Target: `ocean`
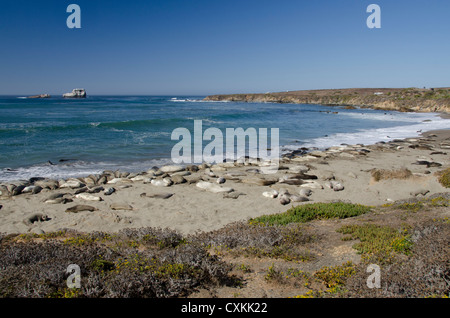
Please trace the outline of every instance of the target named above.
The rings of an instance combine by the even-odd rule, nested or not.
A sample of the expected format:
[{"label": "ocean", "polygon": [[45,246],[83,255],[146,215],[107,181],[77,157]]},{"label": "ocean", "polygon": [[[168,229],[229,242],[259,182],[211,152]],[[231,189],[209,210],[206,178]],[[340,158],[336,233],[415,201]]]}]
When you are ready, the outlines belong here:
[{"label": "ocean", "polygon": [[280,152],[284,153],[304,147],[322,149],[339,144],[370,144],[381,141],[418,136],[421,131],[450,128],[450,121],[441,118],[436,113],[406,113],[367,109],[347,109],[343,107],[302,104],[223,102],[203,101],[203,96],[89,96],[85,99],[65,99],[57,97],[46,99],[29,99],[19,96],[1,96],[0,101],[0,182],[27,179],[32,177],[65,178],[100,173],[105,170],[119,170],[131,172],[147,171],[150,167],[171,163],[171,150],[178,141],[170,139],[175,128],[186,128],[193,132],[194,120],[202,120],[203,131],[213,126],[225,132],[225,128],[256,128],[279,129]]}]

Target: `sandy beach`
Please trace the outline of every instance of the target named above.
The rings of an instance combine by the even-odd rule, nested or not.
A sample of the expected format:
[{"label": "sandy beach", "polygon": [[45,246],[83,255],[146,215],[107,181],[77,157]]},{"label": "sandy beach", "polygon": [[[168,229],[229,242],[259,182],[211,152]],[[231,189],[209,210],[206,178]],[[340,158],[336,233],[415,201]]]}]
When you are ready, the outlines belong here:
[{"label": "sandy beach", "polygon": [[[4,183],[1,188],[0,233],[44,233],[67,229],[74,229],[83,232],[101,231],[106,232],[116,232],[125,228],[157,227],[175,229],[185,234],[218,229],[230,223],[269,214],[284,212],[293,206],[316,202],[331,202],[337,200],[375,206],[413,197],[428,197],[436,193],[449,192],[438,181],[437,172],[449,168],[450,130],[425,132],[422,137],[368,145],[343,145],[329,148],[325,151],[313,151],[301,156],[291,156],[282,159],[276,174],[262,174],[258,164],[241,163],[194,166],[183,169],[177,166],[151,170],[141,173],[107,172],[100,176],[70,180],[33,180],[25,182]],[[373,173],[375,169],[394,171],[393,177],[378,177]],[[76,213],[65,211],[73,207],[86,205],[93,211],[81,210]],[[113,187],[115,191],[107,196],[104,192]],[[172,185],[159,186],[165,180]],[[395,175],[395,171],[400,173],[406,171],[406,175]],[[280,197],[290,198],[282,203]],[[223,178],[221,184],[216,183],[219,178]],[[269,197],[273,192],[277,197]]]}]

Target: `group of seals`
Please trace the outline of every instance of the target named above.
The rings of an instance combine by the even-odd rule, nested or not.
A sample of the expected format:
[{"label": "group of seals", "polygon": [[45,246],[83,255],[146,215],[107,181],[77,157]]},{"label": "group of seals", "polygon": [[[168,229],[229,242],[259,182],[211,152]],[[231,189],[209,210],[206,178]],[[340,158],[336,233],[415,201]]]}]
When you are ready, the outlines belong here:
[{"label": "group of seals", "polygon": [[310,195],[311,195],[312,191],[300,191],[300,195],[292,194],[286,189],[281,189],[278,191],[274,189],[270,190],[272,191],[267,191],[262,194],[264,196],[270,198],[278,198],[281,205],[286,205],[292,202],[306,202],[310,200],[306,197]]}]

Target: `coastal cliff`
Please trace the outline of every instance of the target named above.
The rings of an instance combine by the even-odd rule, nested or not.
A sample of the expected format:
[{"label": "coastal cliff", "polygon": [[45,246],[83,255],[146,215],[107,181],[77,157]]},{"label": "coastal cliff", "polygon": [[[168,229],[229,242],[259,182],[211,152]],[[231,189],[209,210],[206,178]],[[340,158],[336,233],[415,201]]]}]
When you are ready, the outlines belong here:
[{"label": "coastal cliff", "polygon": [[271,93],[216,95],[207,96],[204,100],[211,101],[231,101],[254,102],[291,103],[298,104],[317,104],[335,106],[361,107],[408,112],[412,111],[417,112],[450,112],[450,88],[436,88],[432,89],[406,88],[357,88],[353,89],[333,89],[292,91]]}]

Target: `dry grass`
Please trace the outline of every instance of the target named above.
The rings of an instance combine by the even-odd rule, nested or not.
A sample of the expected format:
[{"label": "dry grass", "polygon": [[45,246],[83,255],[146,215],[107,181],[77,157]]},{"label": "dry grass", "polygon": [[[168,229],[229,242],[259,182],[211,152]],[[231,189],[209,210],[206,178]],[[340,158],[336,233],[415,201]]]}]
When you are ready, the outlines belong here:
[{"label": "dry grass", "polygon": [[[147,297],[158,298],[194,297],[198,291],[209,297],[229,297],[232,292],[248,296],[291,297],[297,295],[303,297],[444,297],[450,293],[450,224],[448,217],[435,218],[448,210],[448,197],[442,194],[422,203],[428,209],[420,209],[410,218],[398,218],[403,212],[395,206],[374,207],[373,211],[352,219],[310,220],[300,223],[289,223],[285,225],[253,224],[247,221],[234,223],[215,231],[185,236],[173,230],[156,228],[127,229],[116,233],[81,233],[69,230],[43,234],[0,235],[0,297],[26,297],[127,298]],[[369,263],[380,264],[382,289],[369,289],[366,284],[368,275],[366,268]],[[82,275],[81,289],[69,289],[66,284],[68,264],[79,264]],[[346,245],[353,251],[343,259],[334,253],[335,247]],[[362,256],[337,266],[341,261],[346,261],[358,251]],[[347,242],[354,239],[353,250]],[[336,232],[340,228],[345,230]]]},{"label": "dry grass", "polygon": [[373,179],[377,182],[382,180],[399,179],[406,179],[411,178],[413,174],[410,170],[406,168],[402,168],[402,169],[393,170],[377,169],[372,170],[371,174]]}]

